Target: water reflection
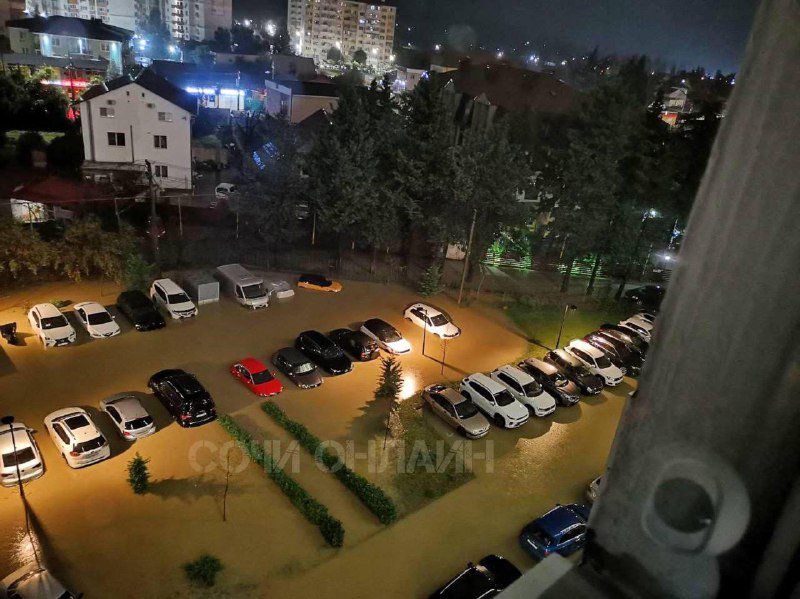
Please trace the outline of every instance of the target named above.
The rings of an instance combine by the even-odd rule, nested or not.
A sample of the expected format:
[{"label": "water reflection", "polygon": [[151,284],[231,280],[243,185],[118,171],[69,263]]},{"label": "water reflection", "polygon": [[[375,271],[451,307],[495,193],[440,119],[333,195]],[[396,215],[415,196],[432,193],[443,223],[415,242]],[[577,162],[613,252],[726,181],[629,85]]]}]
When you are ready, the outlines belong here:
[{"label": "water reflection", "polygon": [[[24,527],[14,531],[12,537],[12,557],[18,563],[20,567],[36,563],[41,555],[41,549],[33,534],[28,534]],[[36,541],[36,546],[33,545]]]},{"label": "water reflection", "polygon": [[399,399],[404,400],[411,398],[420,390],[420,380],[419,373],[415,371],[411,371],[409,372],[404,372],[402,379],[402,388],[400,392]]}]

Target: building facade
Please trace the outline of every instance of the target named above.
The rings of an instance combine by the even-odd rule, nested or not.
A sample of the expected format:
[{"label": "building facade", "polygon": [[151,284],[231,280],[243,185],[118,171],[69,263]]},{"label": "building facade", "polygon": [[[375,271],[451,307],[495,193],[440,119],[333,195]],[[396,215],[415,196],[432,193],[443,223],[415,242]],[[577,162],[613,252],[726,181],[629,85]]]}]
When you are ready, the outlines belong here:
[{"label": "building facade", "polygon": [[47,17],[58,16],[85,19],[98,19],[107,24],[134,31],[136,27],[136,20],[135,3],[130,0],[92,0],[91,2],[84,0],[26,0],[26,10],[28,15],[39,15]]},{"label": "building facade", "polygon": [[163,0],[159,9],[170,33],[177,40],[194,41],[213,40],[216,28],[230,29],[233,21],[232,14],[232,0]]},{"label": "building facade", "polygon": [[144,181],[149,162],[155,185],[162,189],[192,189],[191,120],[196,111],[197,100],[185,92],[149,70],[144,70],[135,78],[124,76],[88,89],[79,105],[85,156],[82,171],[87,178],[113,180],[120,173],[139,173]]},{"label": "building facade", "polygon": [[294,124],[299,123],[318,111],[323,110],[329,113],[333,112],[338,105],[338,92],[335,84],[312,81],[284,80],[285,81],[266,80],[264,110],[271,116],[286,118],[289,122]]},{"label": "building facade", "polygon": [[393,53],[396,7],[387,5],[383,2],[372,4],[347,0],[288,0],[287,26],[296,52],[302,56],[313,58],[317,63],[325,60],[331,47],[339,50],[344,60],[351,61],[357,51],[361,50],[366,54],[367,64],[377,68],[385,67],[393,61]]}]

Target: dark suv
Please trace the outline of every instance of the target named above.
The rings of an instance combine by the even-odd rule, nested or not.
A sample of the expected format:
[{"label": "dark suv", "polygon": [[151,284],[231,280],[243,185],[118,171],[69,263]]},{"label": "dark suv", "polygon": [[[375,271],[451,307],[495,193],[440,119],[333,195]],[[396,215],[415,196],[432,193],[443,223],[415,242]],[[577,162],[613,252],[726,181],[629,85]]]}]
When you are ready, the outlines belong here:
[{"label": "dark suv", "polygon": [[211,396],[193,375],[179,369],[169,369],[160,371],[151,376],[148,386],[167,409],[178,424],[183,427],[194,427],[216,420],[216,408]]},{"label": "dark suv", "polygon": [[578,386],[574,383],[565,378],[557,368],[551,364],[535,358],[530,358],[518,363],[518,367],[529,374],[549,393],[563,406],[568,406],[573,405],[578,402],[580,398]]},{"label": "dark suv", "polygon": [[602,377],[591,373],[579,360],[562,349],[557,349],[549,352],[544,356],[544,361],[553,365],[569,380],[575,383],[580,389],[583,394],[590,395],[594,395],[599,394],[602,390],[604,385]]},{"label": "dark suv", "polygon": [[320,332],[313,330],[303,332],[296,338],[295,347],[328,372],[333,375],[338,375],[350,372],[353,366],[351,360],[344,354],[343,350],[330,339]]},{"label": "dark suv", "polygon": [[586,342],[599,349],[604,353],[615,366],[626,368],[628,374],[632,376],[639,376],[643,363],[641,355],[628,348],[625,343],[617,339],[603,335],[599,332],[594,332],[589,334],[584,338]]},{"label": "dark suv", "polygon": [[342,349],[361,361],[370,361],[380,357],[380,351],[377,342],[370,338],[361,331],[355,331],[350,329],[340,328],[329,332],[328,337],[337,345]]},{"label": "dark suv", "polygon": [[166,326],[165,321],[152,302],[144,293],[138,290],[129,290],[121,293],[116,301],[117,308],[134,326],[137,331],[147,331],[162,328]]}]

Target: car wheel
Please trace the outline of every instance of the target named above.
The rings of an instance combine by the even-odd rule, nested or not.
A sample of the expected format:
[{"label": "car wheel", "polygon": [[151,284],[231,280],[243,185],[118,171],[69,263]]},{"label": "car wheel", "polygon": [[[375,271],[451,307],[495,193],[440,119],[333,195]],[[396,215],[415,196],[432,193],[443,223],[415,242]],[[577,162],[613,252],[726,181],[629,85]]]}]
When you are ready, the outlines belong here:
[{"label": "car wheel", "polygon": [[501,427],[505,428],[505,421],[502,415],[498,414],[495,414],[493,418],[494,423],[498,426]]},{"label": "car wheel", "polygon": [[535,410],[532,406],[526,405],[527,410],[528,410],[530,418],[531,417],[535,417],[536,415]]},{"label": "car wheel", "polygon": [[457,433],[461,436],[463,437],[467,437],[467,435],[465,429],[461,426],[460,425],[457,429]]}]

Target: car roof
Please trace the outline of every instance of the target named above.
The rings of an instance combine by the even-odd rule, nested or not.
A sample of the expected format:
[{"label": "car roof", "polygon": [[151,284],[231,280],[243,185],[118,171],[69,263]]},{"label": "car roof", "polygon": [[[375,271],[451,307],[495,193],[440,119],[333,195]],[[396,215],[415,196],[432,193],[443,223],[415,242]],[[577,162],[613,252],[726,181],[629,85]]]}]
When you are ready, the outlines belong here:
[{"label": "car roof", "polygon": [[63,314],[54,304],[50,303],[41,303],[36,305],[31,308],[33,310],[37,310],[41,317],[45,318],[54,316],[63,315]]},{"label": "car roof", "polygon": [[251,357],[247,357],[237,362],[246,368],[246,369],[252,373],[255,372],[259,372],[267,369],[267,367],[264,363],[257,359]]},{"label": "car roof", "polygon": [[423,308],[427,316],[435,316],[443,313],[442,311],[428,304],[422,302],[418,302],[413,304],[408,308],[411,309],[417,307]]},{"label": "car roof", "polygon": [[537,526],[551,537],[558,536],[564,531],[577,524],[585,524],[584,520],[577,515],[574,511],[563,505],[558,505],[539,518],[535,521]]},{"label": "car roof", "polygon": [[21,448],[29,447],[33,445],[31,438],[26,426],[23,423],[15,422],[10,430],[7,426],[0,427],[0,454],[13,452],[15,443],[18,451]]},{"label": "car roof", "polygon": [[374,330],[378,330],[382,329],[385,330],[389,329],[396,330],[395,327],[390,324],[384,320],[380,318],[370,318],[363,323],[368,328]]},{"label": "car roof", "polygon": [[144,305],[145,303],[152,305],[150,300],[145,293],[137,289],[133,289],[124,291],[120,294],[117,301],[123,301],[132,304],[137,304]]},{"label": "car roof", "polygon": [[310,273],[304,273],[299,275],[299,281],[306,280],[320,280],[329,281],[326,277],[320,274]]},{"label": "car roof", "polygon": [[88,313],[106,312],[107,311],[102,305],[97,302],[91,301],[83,302],[74,305],[74,309],[82,308]]},{"label": "car roof", "polygon": [[546,374],[550,374],[555,372],[558,370],[553,365],[543,361],[543,360],[536,358],[528,358],[524,360],[524,362],[536,368]]},{"label": "car roof", "polygon": [[276,353],[282,356],[285,360],[291,364],[297,364],[311,361],[301,352],[293,347],[286,347],[278,350]]},{"label": "car roof", "polygon": [[43,597],[62,597],[66,591],[65,587],[45,568],[31,567],[30,564],[21,568],[3,579],[0,583],[6,589],[16,582],[16,589],[20,597],[42,598]]},{"label": "car roof", "polygon": [[586,341],[581,339],[573,339],[569,345],[577,348],[583,351],[588,354],[594,358],[601,358],[604,354],[599,349],[593,346]]},{"label": "car roof", "polygon": [[509,376],[519,383],[523,385],[534,380],[530,375],[519,368],[510,364],[506,364],[496,369],[497,372],[501,372]]},{"label": "car roof", "polygon": [[325,336],[324,334],[319,331],[315,330],[308,330],[300,333],[299,336],[303,336],[307,337],[316,342],[320,344],[328,345],[332,343],[330,339]]},{"label": "car roof", "polygon": [[490,378],[490,377],[483,373],[474,373],[465,378],[468,380],[474,381],[484,386],[491,394],[496,394],[506,390],[504,386]]},{"label": "car roof", "polygon": [[220,189],[221,188],[225,189],[229,189],[236,186],[232,183],[224,183],[224,182],[217,185],[216,189]]},{"label": "car roof", "polygon": [[135,419],[149,415],[136,397],[126,394],[119,394],[103,400],[103,405],[115,407],[122,416],[128,419]]},{"label": "car roof", "polygon": [[431,392],[436,393],[443,397],[447,402],[453,405],[457,405],[462,403],[468,401],[461,393],[456,390],[449,387],[446,387],[442,389],[431,390]]},{"label": "car roof", "polygon": [[[59,410],[50,414],[45,420],[53,423],[58,422],[64,424],[64,428],[79,442],[93,439],[98,436],[100,432],[92,420],[90,415],[84,409],[77,407],[72,407]],[[83,417],[88,421],[87,425],[75,429],[71,428],[66,421],[74,417],[79,417]]]},{"label": "car roof", "polygon": [[159,284],[163,288],[165,292],[169,294],[174,293],[184,292],[184,290],[176,283],[172,280],[168,278],[161,279],[154,280],[154,284]]}]

